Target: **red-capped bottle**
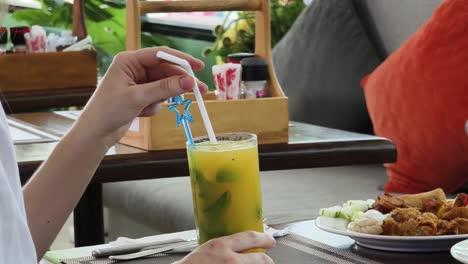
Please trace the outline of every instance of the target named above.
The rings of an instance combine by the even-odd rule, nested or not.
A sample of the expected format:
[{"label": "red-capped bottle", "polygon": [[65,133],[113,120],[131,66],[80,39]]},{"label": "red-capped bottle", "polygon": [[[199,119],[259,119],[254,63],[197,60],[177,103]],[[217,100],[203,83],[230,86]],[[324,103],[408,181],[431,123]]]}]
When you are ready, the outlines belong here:
[{"label": "red-capped bottle", "polygon": [[7,28],[3,27],[0,27],[0,54],[5,54],[6,52],[6,47],[8,40],[8,32]]},{"label": "red-capped bottle", "polygon": [[248,58],[255,57],[255,54],[251,53],[236,53],[232,54],[229,54],[227,57],[227,62],[229,63],[240,64],[241,60],[245,58]]},{"label": "red-capped bottle", "polygon": [[11,27],[10,30],[10,36],[13,47],[14,53],[25,53],[27,52],[27,48],[25,40],[24,34],[30,32],[30,28],[26,26],[22,26],[18,27]]}]

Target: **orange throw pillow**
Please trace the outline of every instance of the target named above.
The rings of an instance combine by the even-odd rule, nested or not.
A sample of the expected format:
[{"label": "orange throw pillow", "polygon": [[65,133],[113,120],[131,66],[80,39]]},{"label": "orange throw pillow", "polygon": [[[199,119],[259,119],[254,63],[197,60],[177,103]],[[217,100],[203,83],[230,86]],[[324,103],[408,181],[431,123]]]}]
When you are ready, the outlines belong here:
[{"label": "orange throw pillow", "polygon": [[390,56],[372,73],[362,81],[368,109],[376,134],[390,139],[396,144],[398,156],[395,164],[385,164],[389,180],[384,189],[388,192],[413,193],[425,191],[440,187],[447,192],[453,192],[468,182],[468,137],[465,127],[468,117],[468,0],[445,0],[436,10],[430,20],[419,29],[407,42]]}]

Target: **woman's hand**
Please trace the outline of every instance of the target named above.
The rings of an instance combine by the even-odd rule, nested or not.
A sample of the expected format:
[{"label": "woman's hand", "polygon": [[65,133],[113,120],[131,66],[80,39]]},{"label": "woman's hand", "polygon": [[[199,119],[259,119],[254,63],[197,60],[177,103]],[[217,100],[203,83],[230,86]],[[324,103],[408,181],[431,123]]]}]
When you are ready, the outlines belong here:
[{"label": "woman's hand", "polygon": [[[109,147],[116,143],[126,132],[132,120],[138,116],[150,116],[156,113],[160,106],[159,104],[171,97],[190,91],[194,86],[194,80],[181,68],[156,57],[157,51],[163,51],[187,60],[191,65],[194,71],[201,70],[204,66],[203,62],[187,54],[165,47],[150,48],[120,53],[115,58],[98,88],[86,106],[76,126],[89,133],[97,140],[104,140]],[[199,82],[199,87],[202,93],[207,90],[207,86]]]},{"label": "woman's hand", "polygon": [[195,250],[180,261],[173,264],[202,264],[207,263],[216,264],[220,263],[227,264],[265,264],[274,263],[270,257],[264,253],[239,253],[250,249],[259,248],[269,249],[275,246],[276,242],[274,238],[267,234],[250,231],[218,238],[209,241]]}]

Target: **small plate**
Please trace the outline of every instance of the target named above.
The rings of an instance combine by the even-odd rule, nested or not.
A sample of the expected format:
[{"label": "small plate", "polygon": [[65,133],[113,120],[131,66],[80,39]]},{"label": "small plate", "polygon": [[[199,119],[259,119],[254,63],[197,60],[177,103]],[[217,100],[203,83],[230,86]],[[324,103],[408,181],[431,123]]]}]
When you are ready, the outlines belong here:
[{"label": "small plate", "polygon": [[[461,241],[468,239],[468,234],[458,235],[432,236],[396,236],[374,235],[361,233],[350,231],[344,228],[336,228],[328,223],[329,218],[320,216],[315,222],[318,228],[328,232],[349,237],[354,240],[358,245],[369,248],[388,251],[409,252],[422,252],[445,251],[449,251],[453,245]],[[468,259],[468,242],[465,243],[465,258]]]},{"label": "small plate", "polygon": [[464,240],[456,244],[451,248],[450,252],[453,257],[457,260],[463,263],[468,264],[468,240]]}]

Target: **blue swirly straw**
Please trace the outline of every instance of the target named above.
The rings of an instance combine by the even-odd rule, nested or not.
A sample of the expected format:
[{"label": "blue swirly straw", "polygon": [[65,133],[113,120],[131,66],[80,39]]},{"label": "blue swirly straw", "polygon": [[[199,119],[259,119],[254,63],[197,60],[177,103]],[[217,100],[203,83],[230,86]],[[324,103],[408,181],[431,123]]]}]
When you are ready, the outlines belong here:
[{"label": "blue swirly straw", "polygon": [[[188,141],[190,145],[193,145],[194,143],[191,131],[189,126],[189,122],[193,122],[193,118],[189,110],[192,100],[183,100],[181,96],[177,96],[175,97],[174,98],[174,103],[168,106],[168,109],[173,112],[176,113],[176,124],[178,127],[182,124],[183,124],[186,136]],[[177,107],[179,106],[184,106],[184,109],[182,114]]]}]

